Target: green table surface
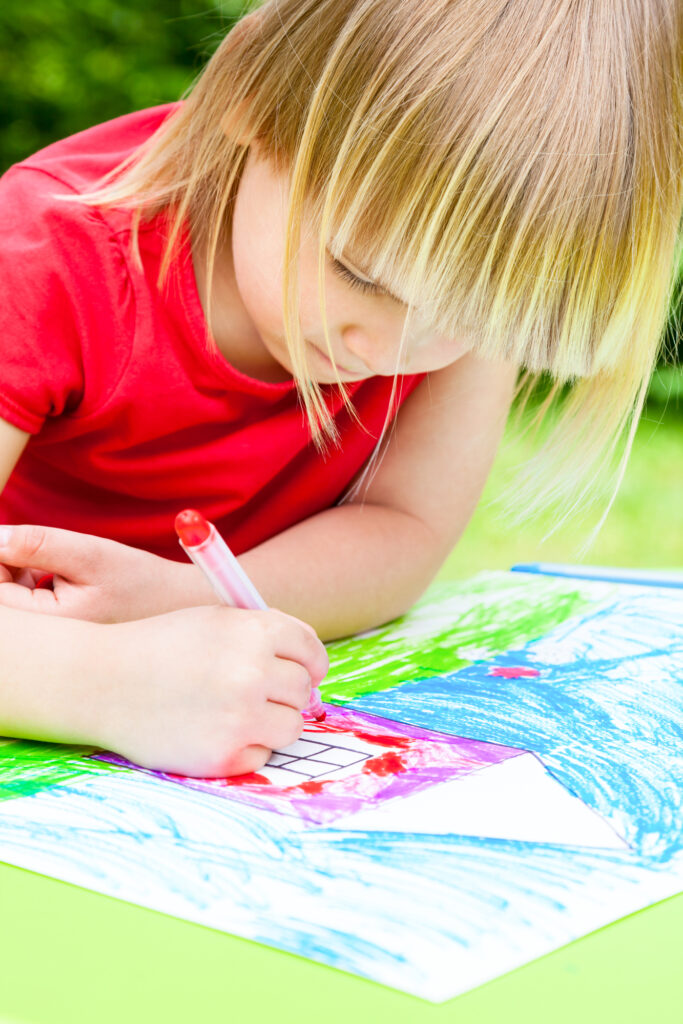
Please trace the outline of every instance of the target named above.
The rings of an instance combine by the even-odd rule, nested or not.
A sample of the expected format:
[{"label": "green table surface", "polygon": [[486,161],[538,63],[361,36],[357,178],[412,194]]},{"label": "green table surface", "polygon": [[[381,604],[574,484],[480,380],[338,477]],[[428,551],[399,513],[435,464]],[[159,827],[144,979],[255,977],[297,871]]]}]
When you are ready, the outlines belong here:
[{"label": "green table surface", "polygon": [[425,1024],[456,1021],[460,1024],[594,1024],[683,1024],[683,894],[604,928],[557,951],[444,1004],[436,1005],[309,961],[13,867],[0,865],[0,1024],[77,1024],[86,1018],[101,1024],[232,1022],[287,1024]]}]

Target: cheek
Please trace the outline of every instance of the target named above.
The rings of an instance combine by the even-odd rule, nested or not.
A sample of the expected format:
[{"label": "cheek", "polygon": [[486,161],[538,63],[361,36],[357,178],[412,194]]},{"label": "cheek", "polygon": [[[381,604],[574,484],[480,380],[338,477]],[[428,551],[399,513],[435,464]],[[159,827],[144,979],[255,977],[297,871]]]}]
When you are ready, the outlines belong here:
[{"label": "cheek", "polygon": [[272,191],[259,184],[262,172],[257,169],[257,173],[246,174],[238,192],[231,228],[231,245],[234,279],[241,300],[254,322],[271,322],[275,313],[281,320],[282,268],[282,240],[279,235],[278,209],[274,203]]},{"label": "cheek", "polygon": [[409,354],[408,367],[411,372],[431,372],[445,367],[455,362],[471,349],[471,344],[465,340],[451,337],[440,336],[436,338],[426,339],[412,348]]},{"label": "cheek", "polygon": [[[318,277],[319,273],[317,237],[313,237],[309,232],[304,233],[299,253],[298,283],[299,303],[299,314],[304,333],[317,332],[321,322],[321,312]],[[335,287],[336,281],[326,267],[324,283],[326,318],[330,326],[336,322],[338,310],[340,304],[338,292]]]},{"label": "cheek", "polygon": [[237,238],[233,248],[233,260],[235,280],[241,300],[255,322],[272,321],[275,316],[281,319],[282,291],[280,254],[267,244],[255,244],[253,238]]}]

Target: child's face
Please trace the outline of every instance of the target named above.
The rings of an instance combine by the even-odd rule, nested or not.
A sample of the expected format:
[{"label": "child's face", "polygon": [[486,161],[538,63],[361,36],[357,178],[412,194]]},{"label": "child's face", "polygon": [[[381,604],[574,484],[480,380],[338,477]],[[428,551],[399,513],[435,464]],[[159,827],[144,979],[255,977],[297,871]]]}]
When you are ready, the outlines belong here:
[{"label": "child's face", "polygon": [[[363,284],[364,274],[346,259],[342,267],[328,255],[325,275],[326,317],[333,355],[341,380],[349,382],[377,375],[392,376],[395,372],[412,373],[435,370],[454,362],[472,346],[468,338],[447,337],[434,332],[413,313],[411,327],[400,366],[396,364],[407,310],[404,304],[372,284]],[[233,215],[232,252],[236,285],[244,309],[270,355],[291,374],[292,366],[285,339],[282,309],[282,273],[286,233],[287,177],[277,172],[272,162],[261,158],[252,145],[241,179]],[[311,223],[304,221],[299,258],[300,317],[310,373],[319,384],[333,383],[336,377],[328,356],[318,294],[318,238]]]}]

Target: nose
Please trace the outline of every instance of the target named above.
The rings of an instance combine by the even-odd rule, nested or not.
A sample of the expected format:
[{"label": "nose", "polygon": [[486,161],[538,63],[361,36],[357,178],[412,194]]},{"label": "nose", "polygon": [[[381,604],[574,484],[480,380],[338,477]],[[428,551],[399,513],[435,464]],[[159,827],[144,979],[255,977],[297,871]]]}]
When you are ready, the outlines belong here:
[{"label": "nose", "polygon": [[367,369],[372,375],[391,376],[396,372],[400,343],[400,331],[396,336],[391,332],[379,329],[372,331],[367,328],[355,325],[349,325],[342,329],[342,339],[344,347],[354,358],[354,369],[362,370]]}]

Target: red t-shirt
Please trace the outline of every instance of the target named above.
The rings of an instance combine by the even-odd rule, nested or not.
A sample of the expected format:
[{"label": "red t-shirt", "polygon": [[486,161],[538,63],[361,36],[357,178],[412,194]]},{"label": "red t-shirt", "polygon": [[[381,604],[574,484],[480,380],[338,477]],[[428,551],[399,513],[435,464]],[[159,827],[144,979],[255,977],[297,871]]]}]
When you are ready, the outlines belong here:
[{"label": "red t-shirt", "polygon": [[[0,498],[0,522],[52,525],[107,537],[176,559],[181,557],[172,524],[179,509],[194,505],[215,522],[238,554],[337,502],[372,452],[385,418],[392,381],[381,376],[349,386],[362,427],[352,421],[334,387],[323,388],[330,408],[335,412],[343,443],[322,456],[312,444],[293,382],[269,383],[250,378],[232,367],[210,342],[187,245],[175,260],[167,287],[160,291],[156,284],[164,241],[162,217],[143,225],[140,232],[141,270],[130,251],[130,212],[104,211],[53,197],[85,191],[154,132],[172,106],[135,113],[98,126],[50,146],[12,169],[0,180],[0,417],[33,435]],[[402,378],[403,400],[422,377],[415,375]]]}]

